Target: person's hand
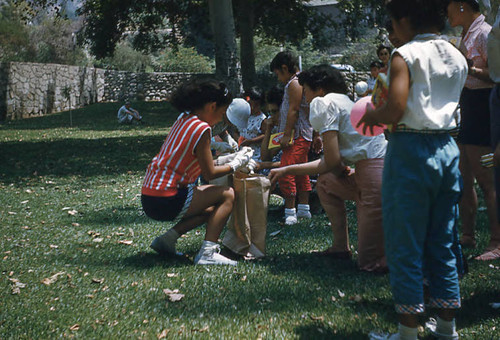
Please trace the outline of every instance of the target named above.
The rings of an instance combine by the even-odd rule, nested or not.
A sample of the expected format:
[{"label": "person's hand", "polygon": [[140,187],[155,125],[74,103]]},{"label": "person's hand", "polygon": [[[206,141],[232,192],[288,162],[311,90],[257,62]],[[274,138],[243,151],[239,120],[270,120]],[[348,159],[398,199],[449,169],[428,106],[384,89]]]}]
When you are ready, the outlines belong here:
[{"label": "person's hand", "polygon": [[283,167],[279,168],[271,169],[270,173],[269,173],[268,177],[271,182],[271,186],[274,187],[276,184],[279,178],[284,177],[282,176],[286,175],[287,170],[286,167]]},{"label": "person's hand", "polygon": [[227,142],[233,150],[233,151],[237,151],[239,148],[238,144],[228,133],[227,138]]},{"label": "person's hand", "polygon": [[349,166],[345,166],[345,167],[342,173],[338,175],[337,176],[338,180],[346,185],[348,185],[349,179],[349,177],[355,174],[355,171],[351,168]]},{"label": "person's hand", "polygon": [[356,126],[357,127],[361,126],[363,123],[363,127],[362,129],[364,136],[366,133],[366,131],[369,127],[371,135],[373,135],[373,128],[374,126],[378,126],[382,127],[382,126],[374,116],[373,118],[373,112],[375,111],[371,104],[372,103],[367,103],[366,107],[366,111],[365,113]]},{"label": "person's hand", "polygon": [[220,165],[224,165],[228,163],[233,160],[236,156],[236,153],[231,153],[231,154],[219,156],[215,161],[215,165],[220,166]]},{"label": "person's hand", "polygon": [[312,145],[313,151],[317,154],[319,154],[323,149],[323,142],[321,136],[320,137],[319,135],[314,137]]},{"label": "person's hand", "polygon": [[263,124],[264,131],[265,130],[269,129],[270,130],[274,127],[274,123],[272,118],[268,118],[264,120],[262,124]]},{"label": "person's hand", "polygon": [[235,151],[230,145],[229,143],[223,142],[212,142],[211,144],[211,148],[221,153],[231,153]]},{"label": "person's hand", "polygon": [[233,171],[234,172],[246,166],[251,159],[253,153],[253,149],[251,153],[244,153],[238,152],[233,160],[227,163],[232,169]]},{"label": "person's hand", "polygon": [[290,145],[291,136],[289,135],[284,134],[280,141],[280,145],[282,149],[288,148]]},{"label": "person's hand", "polygon": [[257,162],[251,158],[246,165],[239,170],[241,171],[248,174],[253,174],[254,172],[258,167],[258,162]]}]

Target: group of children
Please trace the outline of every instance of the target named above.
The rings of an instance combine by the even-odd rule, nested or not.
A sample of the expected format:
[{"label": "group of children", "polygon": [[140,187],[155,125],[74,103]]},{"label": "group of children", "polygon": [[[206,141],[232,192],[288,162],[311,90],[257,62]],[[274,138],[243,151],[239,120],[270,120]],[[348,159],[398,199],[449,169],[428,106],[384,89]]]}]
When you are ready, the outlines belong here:
[{"label": "group of children", "polygon": [[[248,167],[253,156],[260,151],[260,160],[271,160],[274,154],[264,146],[276,124],[278,132],[282,132],[280,167],[270,170],[269,177],[273,183],[278,183],[285,200],[285,224],[294,224],[299,217],[311,218],[308,202],[311,187],[308,175],[320,174],[317,186],[318,195],[331,223],[334,237],[334,245],[320,254],[342,259],[351,258],[344,200],[356,200],[358,223],[358,264],[363,271],[388,271],[400,327],[396,334],[370,333],[370,339],[417,339],[418,314],[424,312],[424,278],[428,289],[428,299],[425,304],[438,310],[438,317],[425,325],[433,334],[442,339],[458,339],[453,316],[461,304],[458,280],[457,259],[452,247],[456,242],[456,228],[461,187],[458,146],[450,134],[457,126],[455,115],[469,69],[465,57],[439,34],[445,23],[449,0],[390,0],[387,6],[395,36],[402,44],[387,59],[389,86],[388,102],[374,110],[370,106],[358,125],[366,130],[386,123],[392,127],[387,139],[382,135],[368,138],[356,132],[349,119],[353,103],[347,95],[347,88],[340,72],[328,65],[318,65],[300,73],[291,52],[280,52],[271,63],[271,70],[285,87],[283,97],[274,103],[272,119],[265,119],[261,112],[263,96],[254,88],[244,95],[249,104],[248,123],[241,135],[239,151],[213,159],[211,149],[212,126],[234,114],[228,108],[234,100],[224,84],[211,81],[197,81],[178,87],[170,102],[181,113],[160,150],[147,169],[142,189],[142,204],[147,215],[156,220],[177,222],[174,227],[155,239],[151,247],[160,254],[176,254],[176,240],[181,235],[206,222],[205,240],[194,260],[195,264],[237,264],[232,260],[220,255],[217,240],[233,209],[234,193],[232,187],[211,185],[194,186],[199,175],[208,180]],[[325,152],[321,159],[308,162],[307,154],[311,148]]]}]

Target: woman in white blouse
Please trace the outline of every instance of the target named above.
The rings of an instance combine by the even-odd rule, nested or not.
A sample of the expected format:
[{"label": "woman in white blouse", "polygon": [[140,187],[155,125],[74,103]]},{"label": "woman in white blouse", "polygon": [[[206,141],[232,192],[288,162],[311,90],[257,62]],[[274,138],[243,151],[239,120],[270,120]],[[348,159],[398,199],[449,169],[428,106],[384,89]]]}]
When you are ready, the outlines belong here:
[{"label": "woman in white blouse", "polygon": [[354,104],[347,95],[347,87],[341,73],[330,65],[319,65],[299,74],[299,82],[303,86],[306,100],[310,105],[310,122],[314,129],[319,132],[323,140],[324,157],[312,162],[293,165],[271,170],[270,177],[273,183],[281,176],[290,174],[297,175],[305,175],[320,174],[316,188],[322,205],[330,220],[334,239],[331,247],[317,254],[339,259],[350,259],[352,255],[350,250],[345,200],[354,200],[357,206],[358,232],[358,265],[361,270],[383,272],[387,270],[384,252],[381,200],[381,186],[384,157],[387,143],[383,135],[368,137],[358,134],[350,123],[350,112]]}]

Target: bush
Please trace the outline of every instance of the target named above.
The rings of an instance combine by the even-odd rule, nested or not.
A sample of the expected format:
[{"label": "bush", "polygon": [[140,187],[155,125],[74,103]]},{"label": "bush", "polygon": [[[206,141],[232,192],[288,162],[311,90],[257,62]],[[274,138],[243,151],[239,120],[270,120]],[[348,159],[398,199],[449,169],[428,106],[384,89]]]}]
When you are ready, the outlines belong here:
[{"label": "bush", "polygon": [[164,72],[181,72],[204,73],[213,73],[215,70],[215,61],[203,55],[197,53],[193,47],[188,47],[178,46],[177,50],[170,48],[162,52],[154,61],[154,67],[155,71]]}]

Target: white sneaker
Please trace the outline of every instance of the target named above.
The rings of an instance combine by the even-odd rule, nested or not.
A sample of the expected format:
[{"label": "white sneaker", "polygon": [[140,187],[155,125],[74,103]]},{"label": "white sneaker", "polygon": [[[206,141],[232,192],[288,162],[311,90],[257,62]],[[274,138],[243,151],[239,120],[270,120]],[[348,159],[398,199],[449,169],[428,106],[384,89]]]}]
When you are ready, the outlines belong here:
[{"label": "white sneaker", "polygon": [[288,225],[293,225],[297,223],[298,223],[297,216],[295,215],[289,215],[285,217],[285,224]]},{"label": "white sneaker", "polygon": [[237,262],[229,259],[219,254],[220,250],[220,246],[218,244],[210,245],[206,245],[205,240],[199,252],[195,257],[194,262],[195,265],[199,264],[200,265],[230,265],[234,266],[237,265]]},{"label": "white sneaker", "polygon": [[437,323],[436,319],[432,318],[430,318],[425,324],[425,328],[435,337],[440,340],[458,340],[459,336],[457,332],[455,331],[451,334],[445,334],[438,332],[437,331]]},{"label": "white sneaker", "polygon": [[176,253],[176,244],[178,236],[177,232],[172,232],[171,229],[166,233],[154,239],[150,246],[153,250],[160,254],[175,255]]}]

